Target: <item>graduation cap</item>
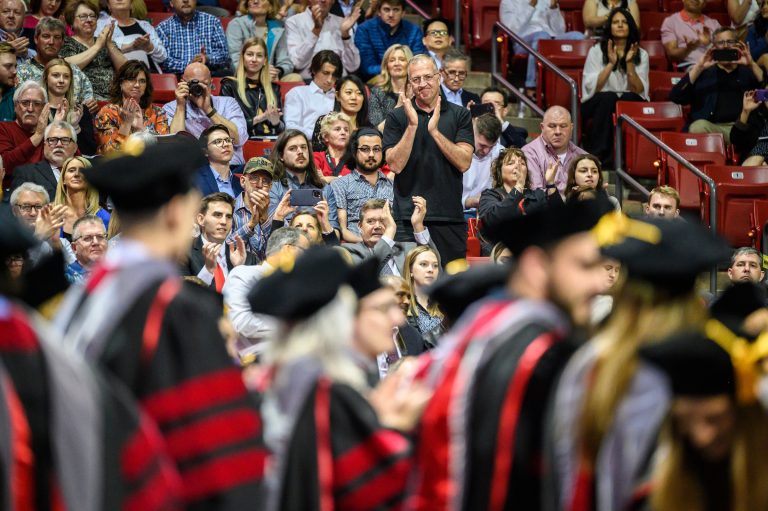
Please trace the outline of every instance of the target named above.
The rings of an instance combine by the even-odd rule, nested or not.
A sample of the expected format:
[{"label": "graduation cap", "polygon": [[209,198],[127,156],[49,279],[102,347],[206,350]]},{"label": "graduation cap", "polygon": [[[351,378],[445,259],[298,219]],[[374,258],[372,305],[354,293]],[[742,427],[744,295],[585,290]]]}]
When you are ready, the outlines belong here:
[{"label": "graduation cap", "polygon": [[374,256],[365,259],[359,264],[351,269],[348,278],[348,283],[353,289],[359,299],[364,297],[383,287],[379,275],[379,269],[381,262],[379,258]]},{"label": "graduation cap", "polygon": [[467,308],[475,302],[485,297],[491,290],[505,285],[512,267],[507,265],[489,264],[468,267],[463,271],[455,272],[451,274],[447,271],[425,290],[431,299],[436,302],[446,317],[453,323],[458,320]]},{"label": "graduation cap", "polygon": [[37,245],[39,242],[28,228],[20,223],[16,217],[9,216],[0,222],[0,257],[4,258],[9,256],[25,254],[29,249]]},{"label": "graduation cap", "polygon": [[70,285],[64,273],[65,261],[62,251],[54,251],[53,253],[43,258],[36,264],[25,270],[22,274],[23,287],[19,297],[23,302],[36,309],[66,291]]},{"label": "graduation cap", "polygon": [[89,169],[83,169],[83,173],[88,182],[100,192],[109,196],[118,210],[140,212],[153,210],[168,202],[172,197],[186,193],[193,187],[193,175],[206,161],[198,143],[194,139],[184,136],[177,136],[166,139],[162,143],[148,144],[139,137],[126,141],[121,151],[103,159]]},{"label": "graduation cap", "polygon": [[768,300],[768,292],[763,285],[750,282],[737,282],[726,289],[712,304],[710,308],[710,313],[712,317],[720,321],[733,331],[739,335],[744,335],[743,324],[746,318],[755,311],[766,307]]},{"label": "graduation cap", "polygon": [[630,219],[621,213],[613,213],[604,217],[593,230],[602,248],[603,255],[621,261],[630,278],[646,281],[672,292],[688,293],[693,287],[698,274],[711,268],[718,263],[730,257],[731,249],[725,241],[700,224],[694,222],[674,221],[656,218],[645,218],[641,220]]},{"label": "graduation cap", "polygon": [[494,222],[483,222],[482,235],[495,244],[501,242],[516,256],[520,255],[525,249],[531,246],[548,247],[572,235],[591,230],[602,216],[614,209],[608,200],[600,195],[595,199],[576,201],[566,204],[556,203],[531,213],[522,215],[516,214],[501,218]]},{"label": "graduation cap", "polygon": [[308,318],[332,300],[336,295],[340,286],[348,282],[351,268],[337,251],[326,247],[315,247],[308,250],[292,263],[284,264],[272,273],[259,280],[249,293],[248,298],[252,312],[271,316],[287,321],[295,321]]},{"label": "graduation cap", "polygon": [[660,369],[668,376],[674,394],[678,396],[705,397],[726,394],[736,397],[736,375],[730,355],[726,350],[704,333],[696,331],[691,331],[678,334],[662,342],[641,347],[639,351],[640,356]]}]

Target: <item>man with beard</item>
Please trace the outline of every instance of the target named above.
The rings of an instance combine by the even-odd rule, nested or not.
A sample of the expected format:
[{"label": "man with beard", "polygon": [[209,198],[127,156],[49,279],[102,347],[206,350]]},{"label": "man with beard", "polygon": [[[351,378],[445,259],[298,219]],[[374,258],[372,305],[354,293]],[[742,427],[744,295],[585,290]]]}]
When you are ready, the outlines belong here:
[{"label": "man with beard", "polygon": [[72,239],[76,261],[68,265],[65,272],[67,280],[72,283],[83,282],[90,273],[92,269],[105,255],[108,248],[106,230],[103,221],[95,215],[85,215],[76,221],[73,226]]},{"label": "man with beard", "polygon": [[507,281],[507,294],[496,295],[468,310],[425,362],[421,377],[436,391],[421,421],[410,507],[415,510],[435,510],[538,509],[541,488],[543,443],[542,433],[548,393],[561,368],[575,347],[566,341],[570,328],[586,326],[589,320],[591,299],[602,290],[601,259],[597,239],[589,231],[610,205],[598,200],[588,200],[544,210],[486,227],[486,235],[495,242],[502,242],[514,253],[516,262]]},{"label": "man with beard", "polygon": [[350,146],[355,163],[354,168],[351,173],[334,180],[331,184],[331,189],[335,197],[338,210],[338,215],[343,241],[354,243],[362,241],[358,224],[360,213],[360,209],[364,203],[373,198],[385,199],[391,203],[393,199],[393,184],[381,171],[382,157],[382,141],[380,132],[374,128],[360,128],[353,136]]},{"label": "man with beard", "polygon": [[[13,121],[15,117],[13,102],[13,95],[15,91],[16,81],[17,60],[15,48],[8,43],[4,42],[0,44],[0,121]],[[0,20],[2,16],[0,13]]]},{"label": "man with beard", "polygon": [[57,186],[61,178],[61,168],[65,161],[75,154],[77,147],[77,137],[74,129],[68,122],[56,120],[44,129],[43,159],[38,162],[20,166],[14,171],[11,186],[12,191],[25,182],[30,182],[41,185],[51,197],[55,197]]}]

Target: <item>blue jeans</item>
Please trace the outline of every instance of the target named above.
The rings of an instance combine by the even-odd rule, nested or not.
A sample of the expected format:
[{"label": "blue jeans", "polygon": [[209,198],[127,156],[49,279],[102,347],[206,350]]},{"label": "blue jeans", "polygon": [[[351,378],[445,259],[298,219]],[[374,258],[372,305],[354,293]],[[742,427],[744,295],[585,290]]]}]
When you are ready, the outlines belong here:
[{"label": "blue jeans", "polygon": [[[579,40],[584,39],[584,33],[576,31],[568,32],[557,36],[553,36],[543,30],[526,35],[523,39],[537,51],[539,47],[538,41],[542,39],[573,40]],[[527,68],[525,84],[525,88],[532,88],[536,87],[536,61],[533,57],[529,56],[527,63]],[[525,51],[520,45],[515,44],[515,53],[525,53]]]}]

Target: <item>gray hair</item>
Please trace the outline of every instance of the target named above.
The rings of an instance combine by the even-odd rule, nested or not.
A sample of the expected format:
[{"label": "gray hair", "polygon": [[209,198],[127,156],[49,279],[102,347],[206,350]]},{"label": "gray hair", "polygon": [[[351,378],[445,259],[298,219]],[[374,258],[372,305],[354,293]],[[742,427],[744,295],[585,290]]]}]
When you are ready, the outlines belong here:
[{"label": "gray hair", "polygon": [[55,120],[47,125],[44,131],[44,138],[48,138],[49,133],[51,129],[55,128],[67,130],[71,133],[71,137],[76,144],[77,140],[77,134],[75,128],[69,123],[65,121],[59,120]]},{"label": "gray hair", "polygon": [[450,62],[461,61],[466,62],[469,69],[470,65],[470,57],[458,50],[454,49],[449,49],[442,58],[442,62],[444,66]]},{"label": "gray hair", "polygon": [[47,92],[45,90],[39,82],[35,80],[27,80],[20,84],[16,89],[13,96],[13,102],[17,103],[22,94],[29,89],[35,89],[39,91],[42,95],[45,102],[49,101],[48,100]]},{"label": "gray hair", "polygon": [[268,257],[277,253],[285,246],[297,245],[301,236],[307,237],[305,232],[297,228],[291,227],[282,227],[272,232],[267,242],[265,254]]},{"label": "gray hair", "polygon": [[410,67],[415,63],[423,61],[430,62],[433,66],[436,72],[440,70],[435,60],[431,55],[425,54],[417,54],[411,58],[408,62],[407,67],[407,74],[410,79]]},{"label": "gray hair", "polygon": [[39,22],[35,28],[34,37],[38,37],[42,31],[46,30],[47,31],[60,32],[64,34],[66,30],[66,25],[60,20],[56,18],[50,17],[42,17]]},{"label": "gray hair", "polygon": [[76,241],[80,236],[80,226],[84,224],[99,224],[104,230],[105,235],[106,233],[106,228],[104,227],[104,223],[101,218],[95,215],[87,214],[80,218],[73,224],[72,233],[72,241]]},{"label": "gray hair", "polygon": [[19,195],[24,192],[29,192],[36,193],[42,196],[45,204],[50,203],[50,198],[46,190],[41,186],[31,182],[24,182],[17,188],[13,191],[10,197],[10,204],[15,207],[18,203]]},{"label": "gray hair", "polygon": [[[23,14],[26,14],[28,10],[26,3],[22,0],[2,0],[4,1],[8,1],[19,4],[22,8]],[[0,5],[2,5],[3,1],[0,1]]]},{"label": "gray hair", "polygon": [[740,247],[733,252],[730,262],[729,267],[733,267],[738,257],[746,255],[753,255],[757,257],[761,268],[763,264],[763,256],[761,252],[756,249],[752,247]]}]

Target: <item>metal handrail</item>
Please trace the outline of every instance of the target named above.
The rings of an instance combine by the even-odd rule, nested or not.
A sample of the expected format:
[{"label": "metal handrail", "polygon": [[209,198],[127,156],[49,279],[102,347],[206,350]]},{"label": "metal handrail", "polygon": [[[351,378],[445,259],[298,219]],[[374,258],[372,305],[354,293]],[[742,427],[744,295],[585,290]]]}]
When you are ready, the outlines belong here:
[{"label": "metal handrail", "polygon": [[461,20],[461,0],[454,0],[454,45],[457,50],[460,50],[461,46],[462,25]]},{"label": "metal handrail", "polygon": [[[616,194],[620,204],[623,202],[622,179],[639,192],[643,194],[645,198],[649,198],[650,192],[633,178],[622,168],[623,162],[623,150],[622,125],[626,124],[650,141],[675,160],[684,168],[705,182],[710,191],[709,207],[710,211],[710,228],[713,234],[717,233],[717,186],[714,180],[692,164],[632,118],[622,113],[617,119],[615,129],[615,157],[616,173],[619,178],[616,182]],[[717,289],[717,267],[710,269],[710,292],[715,293]]]},{"label": "metal handrail", "polygon": [[[499,73],[498,68],[498,39],[500,31],[506,34],[523,47],[533,58],[555,74],[558,78],[563,80],[570,86],[570,99],[571,106],[570,110],[573,126],[579,126],[579,107],[578,86],[576,81],[565,73],[549,60],[536,50],[532,48],[529,44],[518,35],[499,21],[494,24],[492,31],[491,46],[491,74],[493,78],[511,89],[514,94],[539,114],[543,116],[543,110],[523,94],[522,94]],[[574,129],[572,133],[572,139],[574,143],[578,143],[578,130]]]},{"label": "metal handrail", "polygon": [[430,19],[435,15],[429,13],[422,8],[413,0],[405,0],[408,6],[416,12],[417,14],[425,19]]}]

